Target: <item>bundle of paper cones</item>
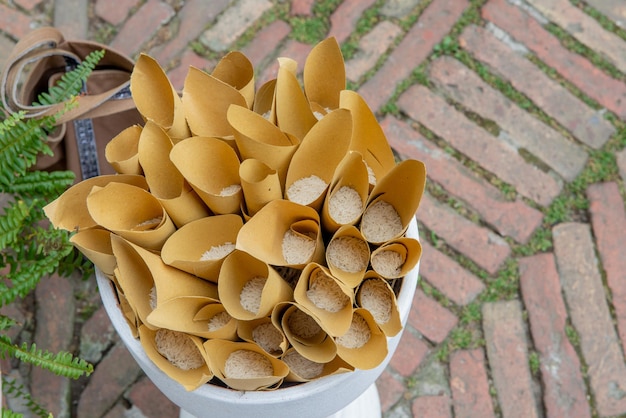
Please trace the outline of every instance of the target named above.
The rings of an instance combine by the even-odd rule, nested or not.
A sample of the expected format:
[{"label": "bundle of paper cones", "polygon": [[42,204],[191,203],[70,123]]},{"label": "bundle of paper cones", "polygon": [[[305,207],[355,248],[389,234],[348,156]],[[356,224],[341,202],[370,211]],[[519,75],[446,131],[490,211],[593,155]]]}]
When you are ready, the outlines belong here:
[{"label": "bundle of paper cones", "polygon": [[277,78],[256,89],[252,64],[243,54],[234,51],[223,58],[211,73],[190,67],[181,95],[176,91],[157,62],[145,54],[138,59],[131,78],[132,96],[146,124],[128,128],[110,141],[105,156],[119,174],[92,178],[76,184],[44,209],[54,226],[71,231],[71,241],[114,283],[125,318],[150,358],[166,373],[190,391],[210,381],[239,390],[276,389],[286,382],[304,382],[331,374],[376,367],[387,356],[387,339],[402,330],[393,284],[416,266],[422,252],[418,240],[404,236],[419,204],[425,181],[425,165],[412,159],[397,163],[383,132],[371,110],[358,94],[346,89],[344,62],[337,42],[332,37],[314,47],[307,59],[299,82],[296,62],[281,57]]}]

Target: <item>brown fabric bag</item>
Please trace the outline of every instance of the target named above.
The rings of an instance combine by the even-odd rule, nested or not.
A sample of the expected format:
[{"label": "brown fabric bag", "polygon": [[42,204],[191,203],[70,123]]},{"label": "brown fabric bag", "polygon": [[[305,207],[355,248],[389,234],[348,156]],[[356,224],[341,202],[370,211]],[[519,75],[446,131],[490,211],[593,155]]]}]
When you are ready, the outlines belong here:
[{"label": "brown fabric bag", "polygon": [[49,144],[54,153],[53,157],[41,155],[34,168],[40,170],[72,170],[76,175],[76,181],[103,174],[113,174],[113,170],[104,157],[106,144],[123,129],[135,124],[143,124],[143,119],[137,110],[130,93],[130,77],[134,63],[129,57],[103,44],[84,40],[72,41],[65,40],[61,32],[51,26],[33,30],[16,44],[4,67],[0,84],[0,92],[4,109],[9,112],[25,111],[28,118],[54,114],[65,107],[64,103],[53,106],[31,106],[39,94],[46,91],[59,80],[62,75],[76,67],[93,50],[104,50],[105,54],[89,77],[75,106],[58,120],[56,129],[48,135]]}]

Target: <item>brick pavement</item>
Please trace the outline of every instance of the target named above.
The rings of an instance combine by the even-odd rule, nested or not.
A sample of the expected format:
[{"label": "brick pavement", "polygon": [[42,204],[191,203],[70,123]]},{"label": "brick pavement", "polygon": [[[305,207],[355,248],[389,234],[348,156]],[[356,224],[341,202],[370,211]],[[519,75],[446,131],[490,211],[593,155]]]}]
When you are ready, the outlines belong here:
[{"label": "brick pavement", "polygon": [[[256,69],[258,85],[276,75],[278,56],[290,56],[302,65],[313,44],[299,36],[303,24],[323,26],[319,37],[334,35],[346,48],[347,79],[376,113],[392,146],[401,157],[424,160],[428,170],[428,190],[417,213],[423,244],[421,280],[397,354],[377,382],[384,417],[626,417],[626,209],[626,8],[621,0],[392,0],[386,1],[174,0],[55,0],[0,0],[0,63],[12,45],[33,27],[56,22],[61,27],[77,11],[89,38],[108,42],[131,55],[147,51],[166,68],[176,88],[181,88],[188,65],[209,70],[224,52],[236,47],[248,55]],[[1,360],[2,372],[27,384],[31,391],[56,417],[172,417],[179,410],[145,378],[113,331],[91,283],[53,278],[43,280],[33,299],[5,308],[22,326],[9,331],[14,339],[25,338],[53,349],[66,347],[96,364],[95,373],[76,382],[61,382],[56,377]],[[24,409],[10,400],[13,409]]]}]

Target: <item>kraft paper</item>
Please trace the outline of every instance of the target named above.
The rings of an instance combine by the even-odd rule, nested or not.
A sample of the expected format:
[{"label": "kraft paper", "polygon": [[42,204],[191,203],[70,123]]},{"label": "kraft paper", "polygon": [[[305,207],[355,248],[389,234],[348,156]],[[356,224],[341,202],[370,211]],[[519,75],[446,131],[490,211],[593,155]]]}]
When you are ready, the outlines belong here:
[{"label": "kraft paper", "polygon": [[70,242],[86,256],[97,267],[107,276],[113,276],[116,262],[111,245],[111,232],[105,229],[99,228],[93,228],[80,231],[70,237]]},{"label": "kraft paper", "polygon": [[[354,370],[354,366],[351,366],[339,357],[337,355],[332,361],[325,363],[314,363],[321,366],[321,373],[314,377],[304,377],[296,372],[298,371],[290,367],[289,375],[285,379],[285,381],[292,382],[307,382],[326,376],[349,372]],[[293,348],[290,348],[285,354],[284,359],[288,356],[298,356],[303,358],[298,361],[311,361],[304,358]],[[285,359],[285,362],[289,364]]]},{"label": "kraft paper", "polygon": [[277,125],[282,131],[290,134],[302,140],[317,121],[312,111],[309,103],[304,93],[296,76],[296,61],[286,58],[279,58],[279,67],[276,84],[276,98],[275,107],[276,111]]},{"label": "kraft paper", "polygon": [[[389,241],[383,244],[371,252],[372,268],[383,277],[387,279],[393,279],[402,277],[415,267],[421,256],[421,244],[415,239],[407,237],[401,237]],[[377,268],[378,263],[375,261],[377,257],[384,257],[385,252],[389,251],[398,254],[399,258],[402,262],[398,272],[391,274]]]},{"label": "kraft paper", "polygon": [[[326,254],[326,262],[332,275],[347,286],[351,288],[356,288],[361,282],[368,267],[371,253],[370,248],[366,240],[361,233],[355,226],[349,225],[344,225],[337,230],[328,243]],[[351,263],[345,266],[341,260]]]},{"label": "kraft paper", "polygon": [[275,92],[277,80],[276,79],[272,79],[264,83],[258,90],[257,90],[253,107],[253,111],[264,117],[273,124],[276,125],[275,98]]},{"label": "kraft paper", "polygon": [[282,199],[283,194],[279,177],[277,171],[271,168],[264,163],[258,160],[250,158],[242,162],[239,168],[239,173],[245,202],[246,212],[247,216],[253,216],[270,201]]},{"label": "kraft paper", "polygon": [[[360,318],[364,319],[369,329],[370,336],[367,342],[360,347],[352,348],[343,345],[338,342],[336,343],[337,351],[337,355],[349,364],[357,369],[366,370],[372,369],[379,365],[384,359],[388,353],[387,344],[387,338],[373,318],[370,312],[361,308],[355,308],[353,315],[353,322]],[[352,325],[348,332],[349,334],[352,330]]]},{"label": "kraft paper", "polygon": [[[262,348],[269,354],[275,357],[280,358],[287,351],[289,344],[284,334],[281,329],[276,327],[272,322],[270,316],[248,321],[238,321],[238,325],[237,334],[242,340],[259,345]],[[260,342],[254,338],[254,330],[261,326],[270,326],[274,329],[281,335],[282,339],[278,346],[273,350],[268,351]]]},{"label": "kraft paper", "polygon": [[253,65],[245,55],[238,51],[232,51],[221,58],[211,74],[211,75],[236,89],[244,98],[247,104],[248,108],[252,108],[254,101],[255,86],[254,71]]},{"label": "kraft paper", "polygon": [[310,102],[319,104],[322,108],[329,109],[337,109],[339,106],[339,93],[346,88],[346,77],[344,60],[337,40],[333,36],[317,44],[310,52],[306,59],[303,71],[303,78],[306,95]]},{"label": "kraft paper", "polygon": [[108,142],[105,149],[105,157],[118,174],[135,174],[139,175],[143,174],[139,161],[138,154],[138,147],[139,139],[142,129],[139,125],[135,125],[125,129]]},{"label": "kraft paper", "polygon": [[372,316],[378,325],[387,337],[392,337],[398,334],[402,329],[402,325],[396,296],[389,282],[371,270],[366,273],[365,278],[357,291],[356,301],[358,306],[365,309],[370,306],[389,306],[389,312],[375,313],[376,309],[371,309]]}]

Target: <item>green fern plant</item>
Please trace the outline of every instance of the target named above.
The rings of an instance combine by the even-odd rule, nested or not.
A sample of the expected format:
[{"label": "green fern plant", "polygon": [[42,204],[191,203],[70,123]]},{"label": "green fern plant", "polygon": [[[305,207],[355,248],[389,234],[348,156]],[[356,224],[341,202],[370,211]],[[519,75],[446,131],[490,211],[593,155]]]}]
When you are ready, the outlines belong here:
[{"label": "green fern plant", "polygon": [[[53,155],[47,143],[47,132],[51,131],[59,117],[75,104],[74,98],[79,94],[89,75],[104,55],[104,51],[94,51],[72,71],[67,73],[46,93],[40,95],[34,105],[52,105],[60,103],[67,103],[58,113],[29,119],[23,112],[8,114],[0,107],[0,192],[4,206],[0,212],[0,307],[7,305],[19,298],[24,298],[33,290],[43,276],[56,272],[65,275],[77,270],[83,271],[83,276],[90,276],[92,268],[88,261],[75,251],[66,232],[54,228],[46,222],[43,207],[56,198],[74,182],[74,174],[70,171],[43,172],[31,170],[39,155]],[[6,331],[16,325],[16,320],[0,314],[0,358],[10,357],[48,370],[58,375],[74,379],[91,374],[93,370],[92,365],[68,352],[51,353],[25,341],[20,345],[12,341]],[[35,415],[45,417],[49,415],[19,386],[7,379],[2,378],[2,392],[20,397]],[[3,409],[1,418],[21,415]]]}]

